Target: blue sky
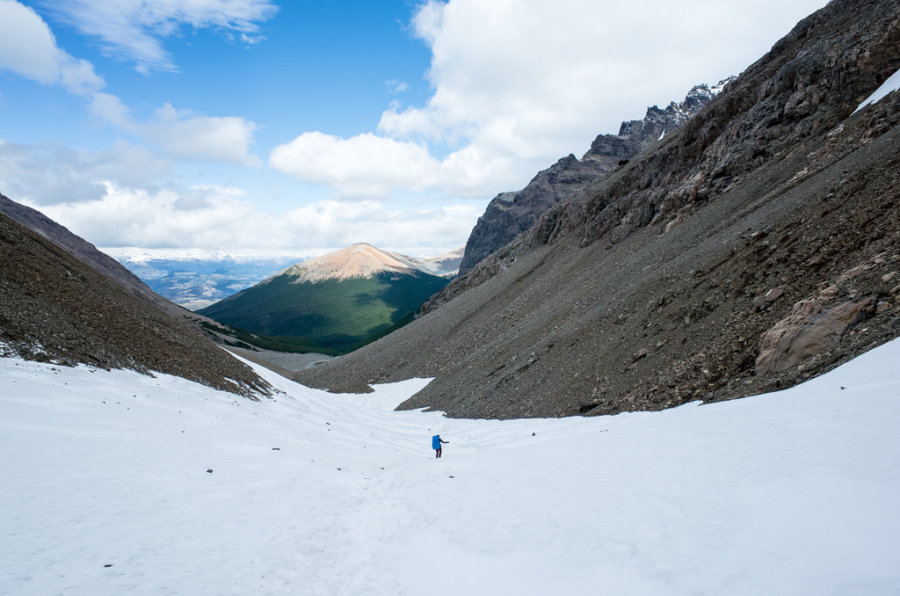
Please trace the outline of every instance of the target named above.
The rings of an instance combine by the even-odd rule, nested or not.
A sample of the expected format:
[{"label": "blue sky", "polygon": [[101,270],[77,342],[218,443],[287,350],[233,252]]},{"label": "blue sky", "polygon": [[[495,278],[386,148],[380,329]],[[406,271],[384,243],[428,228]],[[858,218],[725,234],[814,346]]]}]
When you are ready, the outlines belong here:
[{"label": "blue sky", "polygon": [[617,132],[620,121],[641,118],[647,106],[680,99],[696,82],[712,83],[743,70],[824,0],[725,2],[721,0],[611,2],[599,0],[299,1],[243,0],[0,0],[0,192],[42,211],[113,255],[142,250],[313,255],[363,241],[420,257],[460,247],[490,199],[500,192],[522,188],[535,173],[571,152],[581,157],[597,134]]}]

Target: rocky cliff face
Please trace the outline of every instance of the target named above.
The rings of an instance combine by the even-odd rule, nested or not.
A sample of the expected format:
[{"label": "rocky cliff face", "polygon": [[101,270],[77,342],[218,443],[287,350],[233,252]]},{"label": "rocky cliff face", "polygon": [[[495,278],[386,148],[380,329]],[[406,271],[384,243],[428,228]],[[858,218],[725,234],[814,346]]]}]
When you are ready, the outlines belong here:
[{"label": "rocky cliff face", "polygon": [[[95,249],[85,241],[68,237],[65,229],[31,210],[22,211],[46,232],[41,235],[0,212],[0,353],[65,365],[86,364],[103,368],[128,368],[147,373],[158,372],[176,375],[214,387],[256,399],[270,393],[270,387],[248,367],[214,344],[190,324],[171,315],[155,304],[163,298],[148,299],[142,294],[151,293],[143,284],[126,283],[99,271],[73,255],[48,237],[57,238],[89,254]],[[110,258],[115,274],[121,267]],[[94,256],[93,261],[106,262],[103,258]]]},{"label": "rocky cliff face", "polygon": [[664,110],[654,106],[649,108],[643,120],[623,122],[617,135],[605,134],[599,135],[580,161],[573,154],[563,158],[549,168],[540,172],[521,191],[501,193],[491,201],[470,235],[460,267],[460,274],[466,273],[485,257],[509,243],[519,234],[527,230],[551,207],[584,191],[591,185],[676,129],[705,106],[727,81],[723,81],[712,90],[706,85],[695,85],[681,103],[672,102]]},{"label": "rocky cliff face", "polygon": [[690,401],[729,399],[801,382],[900,334],[900,91],[856,112],[860,103],[900,68],[900,6],[887,0],[836,0],[803,21],[689,121],[595,185],[554,205],[526,232],[473,267],[433,309],[412,324],[366,348],[303,374],[302,382],[334,388],[420,376],[436,378],[403,407],[435,407],[455,416],[499,417],[595,414],[669,407]]}]

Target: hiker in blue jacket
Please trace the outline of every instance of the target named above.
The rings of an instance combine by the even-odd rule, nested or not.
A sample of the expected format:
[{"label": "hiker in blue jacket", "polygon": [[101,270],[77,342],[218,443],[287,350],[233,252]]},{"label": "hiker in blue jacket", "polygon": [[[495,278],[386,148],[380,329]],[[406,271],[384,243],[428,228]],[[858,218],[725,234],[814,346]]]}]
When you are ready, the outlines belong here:
[{"label": "hiker in blue jacket", "polygon": [[436,458],[440,458],[442,455],[442,450],[441,443],[449,443],[449,441],[443,441],[440,437],[440,435],[435,435],[432,439],[432,444],[433,448],[436,452]]}]

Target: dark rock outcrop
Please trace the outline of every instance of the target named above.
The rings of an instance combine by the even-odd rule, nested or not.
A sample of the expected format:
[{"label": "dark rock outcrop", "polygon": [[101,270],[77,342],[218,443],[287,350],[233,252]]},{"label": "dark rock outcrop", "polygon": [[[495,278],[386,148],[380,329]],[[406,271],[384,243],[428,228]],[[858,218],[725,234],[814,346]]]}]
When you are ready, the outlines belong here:
[{"label": "dark rock outcrop", "polygon": [[[460,417],[507,417],[597,414],[670,407],[693,400],[717,401],[785,387],[809,378],[900,335],[900,290],[896,289],[900,255],[900,91],[855,113],[856,106],[900,68],[900,6],[887,0],[835,0],[804,20],[687,123],[586,190],[551,207],[532,228],[473,267],[464,277],[478,280],[405,328],[365,348],[297,375],[300,381],[318,387],[434,376],[434,380],[401,407],[432,407]],[[839,295],[821,308],[860,308],[827,333],[827,341],[809,342],[791,366],[757,367],[757,358],[771,348],[763,338],[774,328],[803,327],[794,306],[836,285]]]},{"label": "dark rock outcrop", "polygon": [[[601,134],[593,142],[590,149],[580,160],[571,154],[561,159],[549,168],[538,173],[522,191],[501,193],[491,201],[469,236],[460,268],[460,275],[468,272],[481,260],[510,242],[519,234],[527,230],[551,207],[584,191],[603,176],[621,166],[643,150],[671,133],[706,105],[715,94],[707,85],[698,85],[691,89],[684,100],[679,103],[672,102],[664,110],[652,105],[643,120],[623,122],[617,135]],[[728,81],[722,81],[716,89],[720,88]]]}]

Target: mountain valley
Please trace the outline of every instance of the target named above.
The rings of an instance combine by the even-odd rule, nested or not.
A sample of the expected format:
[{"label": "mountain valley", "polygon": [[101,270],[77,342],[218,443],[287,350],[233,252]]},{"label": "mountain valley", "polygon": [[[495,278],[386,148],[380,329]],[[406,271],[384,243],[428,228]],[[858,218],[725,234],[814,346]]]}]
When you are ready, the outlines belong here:
[{"label": "mountain valley", "polygon": [[296,257],[264,258],[196,258],[184,259],[129,257],[119,257],[119,262],[143,281],[156,293],[189,310],[199,310],[273,275],[301,259]]},{"label": "mountain valley", "polygon": [[895,0],[808,0],[789,3],[663,3],[618,7],[587,1],[494,3],[448,0],[342,3],[269,0],[97,2],[0,1],[0,192],[0,261],[0,596],[247,595],[410,596],[593,594],[721,596],[897,594],[900,583],[900,373],[900,4]]},{"label": "mountain valley", "polygon": [[[335,391],[366,391],[371,382],[435,378],[402,407],[439,409],[453,416],[495,418],[609,414],[623,411],[667,408],[695,400],[718,401],[789,386],[820,374],[900,334],[898,270],[898,131],[900,94],[889,89],[868,103],[865,99],[900,70],[900,12],[885,0],[836,0],[802,21],[764,56],[720,89],[696,86],[682,102],[648,110],[644,120],[623,123],[618,135],[599,135],[581,161],[570,155],[541,172],[520,192],[497,195],[473,231],[454,280],[434,274],[457,266],[429,264],[360,244],[334,255],[309,260],[192,314],[156,294],[121,265],[39,213],[2,197],[0,210],[33,232],[4,223],[8,247],[2,332],[7,351],[31,358],[158,371],[163,343],[145,352],[140,332],[119,333],[136,322],[104,323],[138,311],[120,304],[102,318],[89,315],[109,309],[86,298],[82,306],[50,287],[85,266],[103,272],[80,277],[112,286],[90,296],[126,294],[163,317],[205,345],[210,338],[234,346],[343,355],[291,374],[302,383]],[[217,383],[202,362],[172,356],[168,370],[178,361],[185,376]],[[53,275],[39,275],[27,282],[25,256],[52,264]],[[113,357],[97,347],[108,332],[126,347]],[[224,374],[253,394],[258,381],[244,371]],[[23,308],[33,292],[55,294],[56,306],[39,301]],[[40,322],[44,308],[66,323],[53,326]],[[91,321],[99,335],[85,348],[87,328],[78,321]],[[375,263],[347,259],[349,253]]]}]

